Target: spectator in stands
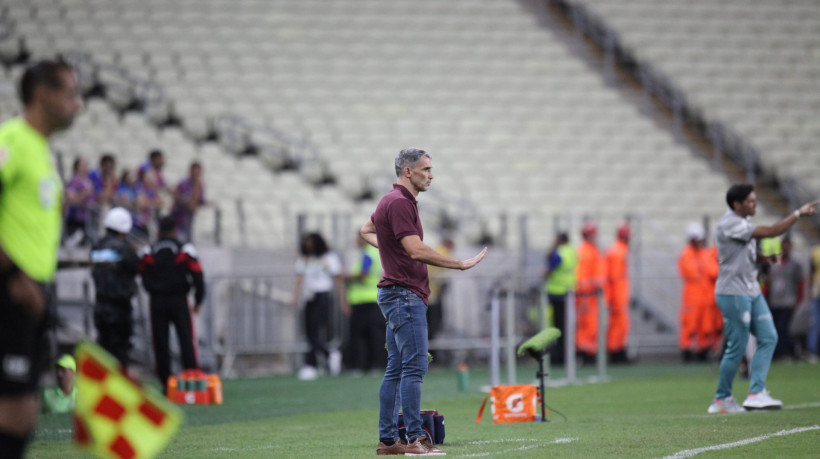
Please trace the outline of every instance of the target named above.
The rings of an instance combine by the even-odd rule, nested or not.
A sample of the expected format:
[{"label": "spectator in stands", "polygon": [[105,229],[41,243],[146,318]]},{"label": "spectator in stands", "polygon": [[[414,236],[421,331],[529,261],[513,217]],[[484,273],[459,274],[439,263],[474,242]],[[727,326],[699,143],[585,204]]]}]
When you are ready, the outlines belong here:
[{"label": "spectator in stands", "polygon": [[811,294],[810,326],[809,327],[806,345],[808,353],[808,358],[810,362],[815,363],[820,361],[820,353],[818,353],[818,342],[820,342],[820,244],[813,249],[810,262],[811,275],[810,280],[811,284],[810,288]]},{"label": "spectator in stands", "polygon": [[[449,283],[445,269],[435,266],[428,267],[430,280],[429,283],[430,288],[429,305],[427,310],[428,330],[428,338],[432,339],[438,334],[442,327],[443,320],[444,300],[449,288]],[[441,243],[435,250],[440,254],[449,257],[453,257],[454,242],[449,238],[444,238]]]},{"label": "spectator in stands", "polygon": [[362,372],[367,372],[374,368],[385,368],[386,362],[385,337],[384,333],[385,321],[378,306],[378,289],[377,285],[381,278],[382,270],[378,249],[366,243],[364,239],[358,236],[357,241],[358,252],[346,277],[347,287],[346,295],[343,299],[342,310],[345,316],[349,317],[349,343],[348,350],[351,369]]},{"label": "spectator in stands", "polygon": [[785,357],[797,358],[795,345],[789,331],[789,327],[793,313],[802,302],[805,280],[801,265],[792,258],[792,245],[791,238],[787,235],[781,242],[781,254],[778,260],[771,264],[764,288],[777,332],[778,340],[773,357],[777,359]]},{"label": "spectator in stands", "polygon": [[67,129],[83,108],[76,74],[70,65],[56,61],[40,61],[28,67],[20,79],[19,94],[24,108],[21,116],[7,121],[0,126],[0,255],[0,339],[0,355],[4,356],[5,364],[0,365],[0,452],[4,458],[23,458],[27,443],[33,438],[39,415],[38,384],[47,326],[51,319],[50,294],[46,284],[53,282],[57,265],[58,244],[62,223],[62,193],[60,180],[52,162],[48,140],[54,133]]},{"label": "spectator in stands", "polygon": [[189,168],[189,176],[178,183],[173,195],[173,203],[171,213],[176,222],[181,239],[185,241],[192,241],[192,232],[193,222],[197,209],[206,203],[205,199],[202,167],[199,162],[193,162]]},{"label": "spectator in stands", "polygon": [[121,174],[113,200],[114,205],[128,209],[132,214],[132,218],[136,209],[137,195],[137,181],[134,172],[130,169],[124,169]]},{"label": "spectator in stands", "polygon": [[54,364],[55,374],[57,385],[52,387],[48,387],[44,389],[42,395],[43,407],[43,412],[48,413],[69,413],[74,410],[77,394],[77,389],[75,385],[76,363],[75,359],[69,354],[63,354]]},{"label": "spectator in stands", "polygon": [[628,359],[626,351],[630,325],[629,311],[630,289],[628,263],[630,228],[627,223],[617,229],[616,240],[605,254],[605,281],[604,288],[605,300],[609,310],[607,337],[607,352],[612,363],[627,363]]},{"label": "spectator in stands", "polygon": [[331,335],[331,319],[334,315],[334,287],[338,293],[344,292],[344,278],[341,260],[338,255],[330,250],[322,236],[317,233],[310,233],[302,237],[300,248],[300,256],[296,263],[297,277],[291,305],[295,307],[304,302],[304,320],[305,332],[309,345],[309,350],[305,359],[305,365],[299,372],[300,379],[308,380],[317,378],[318,355],[322,355],[331,374],[338,374],[341,370],[341,355],[338,350],[331,351],[328,346]]},{"label": "spectator in stands", "polygon": [[93,184],[89,177],[87,161],[82,157],[77,157],[74,162],[72,168],[72,176],[70,180],[66,185],[66,203],[68,207],[66,222],[65,234],[68,240],[77,241],[84,246],[89,240],[87,232],[87,225],[91,224],[89,214],[94,210],[95,197]]},{"label": "spectator in stands", "polygon": [[597,228],[595,224],[588,221],[582,227],[582,241],[578,248],[578,260],[576,294],[576,315],[577,319],[576,332],[576,347],[584,363],[589,364],[594,363],[598,347],[598,317],[599,295],[603,286],[605,268],[603,259],[596,243],[597,233]]},{"label": "spectator in stands", "polygon": [[691,222],[686,230],[688,244],[681,252],[678,259],[678,271],[683,284],[680,317],[679,346],[684,363],[696,359],[704,362],[708,357],[709,350],[714,347],[717,337],[714,297],[714,283],[717,277],[718,266],[715,252],[704,246],[705,238],[705,229],[700,223]]},{"label": "spectator in stands", "polygon": [[[777,340],[777,334],[768,305],[761,292],[757,279],[756,261],[758,257],[756,239],[781,235],[796,223],[801,216],[816,214],[817,201],[805,204],[772,226],[755,225],[750,218],[756,214],[757,200],[753,185],[739,184],[730,187],[726,195],[726,201],[729,208],[717,223],[716,238],[720,263],[719,274],[715,290],[717,303],[724,317],[724,328],[727,340],[727,348],[721,361],[719,383],[712,403],[708,409],[708,413],[739,412],[748,409],[777,409],[782,407],[782,402],[771,397],[766,387],[766,379]],[[732,396],[732,387],[751,332],[759,343],[751,361],[749,394],[741,407]]]},{"label": "spectator in stands", "polygon": [[123,368],[127,368],[133,328],[132,298],[137,292],[136,277],[140,260],[127,238],[132,226],[132,217],[129,211],[121,207],[115,207],[108,211],[104,219],[105,236],[92,247],[90,256],[92,264],[91,272],[96,294],[96,302],[94,308],[94,322],[98,333],[97,342],[118,360]]},{"label": "spectator in stands", "polygon": [[141,181],[147,174],[147,173],[152,171],[156,181],[156,185],[157,189],[171,193],[171,191],[167,185],[162,172],[165,164],[164,153],[160,150],[156,149],[149,152],[148,160],[141,165],[138,170],[138,181]]},{"label": "spectator in stands", "polygon": [[118,183],[116,175],[116,161],[114,156],[110,154],[104,154],[99,161],[99,168],[92,170],[89,174],[89,178],[93,185],[97,204],[106,207],[112,205],[114,196],[117,190]]},{"label": "spectator in stands", "polygon": [[553,246],[547,257],[544,275],[547,295],[549,304],[552,309],[553,326],[562,331],[562,336],[556,341],[553,349],[550,353],[550,361],[554,364],[564,364],[566,340],[565,336],[566,304],[569,291],[574,290],[576,283],[576,273],[578,258],[575,250],[569,242],[569,235],[565,232],[560,232],[556,236]]},{"label": "spectator in stands", "polygon": [[188,300],[189,291],[194,290],[193,312],[197,313],[200,309],[205,295],[205,288],[202,269],[192,244],[179,242],[174,221],[169,215],[160,219],[158,240],[144,251],[139,267],[143,285],[150,296],[150,316],[157,375],[163,388],[163,393],[167,392],[167,382],[171,372],[169,337],[170,327],[172,323],[176,332],[184,369],[198,369],[198,365],[192,321]]},{"label": "spectator in stands", "polygon": [[138,181],[136,188],[136,203],[134,215],[134,235],[142,239],[147,239],[149,234],[150,226],[163,206],[163,200],[159,193],[159,184],[154,170],[137,172],[143,176]]}]

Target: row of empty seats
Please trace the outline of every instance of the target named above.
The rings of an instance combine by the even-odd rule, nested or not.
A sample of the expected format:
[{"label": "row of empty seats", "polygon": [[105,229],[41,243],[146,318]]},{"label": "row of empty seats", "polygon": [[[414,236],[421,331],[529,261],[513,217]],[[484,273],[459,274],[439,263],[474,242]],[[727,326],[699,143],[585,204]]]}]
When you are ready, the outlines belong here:
[{"label": "row of empty seats", "polygon": [[[545,30],[517,2],[424,0],[416,2],[255,0],[210,0],[203,2],[112,2],[105,0],[11,0],[6,10],[34,56],[63,51],[86,52],[99,61],[114,63],[159,85],[183,122],[183,133],[202,135],[208,120],[231,112],[319,146],[319,160],[335,176],[338,185],[314,189],[291,173],[273,175],[255,160],[204,163],[211,196],[221,196],[227,209],[240,199],[252,243],[277,244],[292,240],[281,223],[301,211],[351,213],[354,229],[371,213],[376,201],[357,203],[351,198],[369,186],[376,199],[388,189],[394,154],[407,145],[426,149],[433,155],[436,171],[430,209],[443,207],[464,216],[464,237],[477,238],[483,227],[501,231],[498,215],[531,215],[530,245],[543,248],[551,244],[554,215],[598,216],[607,238],[628,214],[647,220],[646,244],[677,247],[685,222],[722,213],[727,179],[704,164],[612,88],[551,31]],[[66,137],[65,144],[77,148],[85,137],[130,156],[133,149],[122,145],[166,145],[185,158],[211,158],[174,128],[155,132],[131,114],[120,120],[112,111],[110,120],[103,112]],[[460,201],[478,213],[457,208]]]},{"label": "row of empty seats", "polygon": [[820,48],[820,9],[814,0],[764,1],[751,0],[666,2],[649,0],[584,0],[575,2],[586,7],[614,29],[622,43],[640,59],[666,75],[686,93],[688,103],[707,119],[723,122],[761,151],[762,164],[785,179],[796,178],[820,193],[820,166],[810,158],[816,157],[815,147],[820,141],[820,127],[816,115],[820,102],[820,62],[816,51]]}]

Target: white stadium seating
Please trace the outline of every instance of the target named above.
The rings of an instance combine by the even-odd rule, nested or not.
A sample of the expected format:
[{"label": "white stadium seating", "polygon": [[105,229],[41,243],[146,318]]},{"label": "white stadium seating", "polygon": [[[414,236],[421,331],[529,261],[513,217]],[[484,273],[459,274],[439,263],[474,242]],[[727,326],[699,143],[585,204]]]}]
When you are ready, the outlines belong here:
[{"label": "white stadium seating", "polygon": [[[352,197],[370,183],[389,183],[394,155],[405,146],[428,149],[434,159],[436,179],[427,200],[458,210],[457,202],[465,202],[478,211],[478,219],[464,222],[462,238],[477,238],[482,219],[492,226],[500,213],[530,215],[529,246],[541,250],[551,244],[554,217],[571,215],[576,224],[586,215],[599,220],[603,242],[608,243],[627,214],[644,220],[643,245],[668,250],[681,246],[686,222],[723,213],[727,178],[709,167],[639,110],[639,106],[605,83],[602,75],[573,53],[565,38],[539,26],[535,17],[513,1],[484,0],[389,2],[378,0],[199,0],[193,1],[7,0],[4,9],[35,58],[61,52],[88,52],[96,62],[116,64],[135,76],[157,83],[182,121],[181,128],[158,129],[144,113],[128,113],[121,118],[108,103],[93,98],[74,129],[56,140],[54,148],[69,157],[80,154],[93,159],[110,150],[128,167],[140,163],[151,148],[163,148],[169,156],[167,176],[174,182],[184,175],[191,160],[203,161],[209,197],[222,209],[224,243],[276,247],[292,245],[297,213],[351,212],[351,234],[372,211],[374,202],[355,203]],[[338,184],[316,190],[302,174],[269,171],[257,157],[234,159],[210,143],[198,144],[190,139],[205,135],[210,121],[223,114],[237,115],[317,145],[319,158]],[[674,27],[677,38],[656,40],[657,32],[674,23],[687,8],[670,8],[655,21],[643,21],[654,1],[585,1],[623,31],[623,38],[641,54],[682,71],[680,79],[716,94],[743,81],[745,66],[732,67],[738,79],[721,79],[718,89],[703,83],[705,76],[724,72],[708,65],[682,66],[662,50],[695,48],[687,43],[700,23],[695,20]],[[734,25],[715,20],[713,34],[695,35],[700,45],[722,40],[717,30]],[[812,66],[794,68],[793,88],[800,88]],[[760,73],[760,88],[777,81],[782,72]],[[772,139],[758,124],[748,124],[751,138]],[[245,236],[239,233],[238,198],[247,220]],[[200,232],[212,231],[213,214],[198,221]],[[807,112],[803,132],[820,134]],[[708,94],[692,93],[710,111]],[[509,231],[511,246],[519,246],[518,231]],[[783,123],[783,135],[791,136],[792,124]],[[3,109],[13,94],[3,89]],[[805,105],[817,99],[818,94],[806,94]],[[697,52],[690,50],[681,55],[697,60]],[[764,112],[759,122],[774,125]],[[781,39],[786,39],[787,21],[783,21]],[[743,97],[725,97],[743,104]],[[702,19],[720,14],[700,13]],[[763,13],[748,17],[762,21]],[[388,190],[381,184],[376,196]]]}]

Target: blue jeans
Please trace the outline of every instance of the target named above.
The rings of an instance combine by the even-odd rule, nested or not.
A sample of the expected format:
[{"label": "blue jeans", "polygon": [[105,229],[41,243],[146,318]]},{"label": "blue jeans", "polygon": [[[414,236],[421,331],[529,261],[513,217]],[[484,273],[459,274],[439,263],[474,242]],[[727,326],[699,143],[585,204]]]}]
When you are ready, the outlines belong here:
[{"label": "blue jeans", "polygon": [[380,389],[379,437],[385,439],[389,438],[398,439],[398,422],[399,405],[402,408],[408,441],[424,435],[420,413],[421,395],[421,385],[428,368],[428,342],[426,314],[427,306],[416,294],[398,285],[379,289],[378,304],[386,320],[386,340],[388,353],[386,370]]},{"label": "blue jeans", "polygon": [[807,340],[807,347],[810,352],[816,356],[818,353],[818,340],[820,340],[820,297],[816,297],[811,300],[810,323]]},{"label": "blue jeans", "polygon": [[750,393],[758,393],[767,387],[765,383],[778,337],[768,305],[763,295],[751,296],[723,295],[716,295],[717,304],[722,313],[724,322],[724,331],[727,341],[727,346],[720,365],[720,377],[715,397],[721,399],[732,395],[732,386],[751,333],[757,338],[758,343],[750,365]]}]

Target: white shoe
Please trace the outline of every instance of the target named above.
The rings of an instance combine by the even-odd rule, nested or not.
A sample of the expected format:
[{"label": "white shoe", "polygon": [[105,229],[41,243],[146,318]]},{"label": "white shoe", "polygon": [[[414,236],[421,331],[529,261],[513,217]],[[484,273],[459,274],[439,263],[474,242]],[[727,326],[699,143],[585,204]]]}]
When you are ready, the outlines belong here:
[{"label": "white shoe", "polygon": [[304,381],[316,380],[318,377],[318,372],[316,368],[311,366],[304,366],[299,370],[298,375],[298,379]]},{"label": "white shoe", "polygon": [[328,359],[328,365],[330,373],[335,376],[340,374],[342,369],[342,355],[340,351],[336,350],[332,350],[329,354]]},{"label": "white shoe", "polygon": [[719,399],[715,398],[712,403],[706,412],[712,414],[717,413],[738,413],[747,411],[741,406],[737,402],[732,396],[725,397],[727,398]]},{"label": "white shoe", "polygon": [[743,407],[754,410],[764,410],[781,409],[783,405],[782,401],[772,398],[769,394],[768,390],[764,389],[762,391],[756,394],[749,394],[747,398],[743,403]]}]

